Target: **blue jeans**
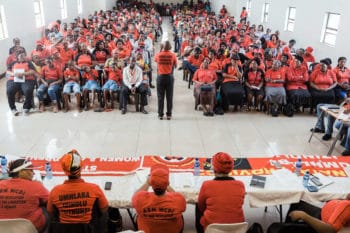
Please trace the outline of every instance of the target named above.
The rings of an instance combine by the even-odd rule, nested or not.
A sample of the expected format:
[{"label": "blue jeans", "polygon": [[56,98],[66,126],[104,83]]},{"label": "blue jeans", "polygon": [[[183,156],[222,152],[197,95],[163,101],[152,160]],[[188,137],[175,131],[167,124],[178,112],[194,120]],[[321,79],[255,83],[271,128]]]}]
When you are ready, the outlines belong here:
[{"label": "blue jeans", "polygon": [[[325,133],[331,135],[333,131],[333,124],[335,120],[333,117],[329,116],[327,116],[327,128],[325,128],[324,119],[325,115],[321,109],[321,107],[328,107],[337,106],[338,108],[338,105],[330,104],[318,104],[316,108],[317,112],[317,117],[318,119],[316,124],[316,128],[320,129],[321,130],[325,130]],[[322,113],[322,118],[321,116]]]},{"label": "blue jeans", "polygon": [[45,86],[44,84],[41,84],[37,90],[37,96],[40,102],[44,101],[44,100],[47,95],[48,94],[52,102],[57,102],[57,93],[60,87],[58,84],[53,85],[49,86]]},{"label": "blue jeans", "polygon": [[118,85],[117,85],[116,81],[113,80],[109,80],[103,85],[102,89],[103,91],[108,90],[115,92],[119,89]]},{"label": "blue jeans", "polygon": [[69,82],[65,84],[63,89],[63,93],[66,94],[70,94],[73,90],[74,94],[81,94],[80,87],[80,85],[76,82]]},{"label": "blue jeans", "polygon": [[83,90],[87,90],[91,91],[96,90],[100,90],[100,88],[97,82],[98,81],[92,80],[88,80],[83,87]]}]

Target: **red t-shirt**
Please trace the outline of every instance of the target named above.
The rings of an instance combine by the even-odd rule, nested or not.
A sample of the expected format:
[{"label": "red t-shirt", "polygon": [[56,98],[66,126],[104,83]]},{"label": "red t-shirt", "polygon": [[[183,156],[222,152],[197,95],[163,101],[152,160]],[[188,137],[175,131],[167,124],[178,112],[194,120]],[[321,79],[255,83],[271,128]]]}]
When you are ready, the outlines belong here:
[{"label": "red t-shirt", "polygon": [[307,88],[306,82],[309,80],[309,77],[307,69],[303,66],[299,66],[301,67],[292,67],[288,70],[287,75],[286,91],[287,90],[294,90],[301,89],[306,90]]},{"label": "red t-shirt", "polygon": [[43,211],[42,207],[46,205],[48,199],[49,193],[47,189],[39,182],[16,178],[5,180],[0,180],[0,219],[19,218],[24,218],[30,220],[33,224],[38,230],[43,230],[46,224],[46,220]]},{"label": "red t-shirt", "polygon": [[259,86],[260,86],[263,81],[263,79],[264,75],[262,70],[258,70],[256,71],[250,70],[247,74],[247,81],[249,85],[258,87]]},{"label": "red t-shirt", "polygon": [[93,211],[93,207],[97,204],[98,209],[103,209],[108,207],[108,202],[103,192],[98,185],[90,183],[86,183],[83,179],[76,179],[72,180],[66,180],[63,184],[55,186],[52,190],[49,196],[47,207],[48,213],[54,213],[54,210],[57,209],[59,213],[59,223],[89,223],[92,217]]},{"label": "red t-shirt", "polygon": [[349,83],[350,79],[350,71],[349,69],[345,67],[342,69],[338,68],[340,67],[335,67],[333,70],[334,74],[335,73],[337,80],[338,83],[341,84],[345,83]]},{"label": "red t-shirt", "polygon": [[225,179],[204,181],[201,187],[198,198],[198,206],[199,210],[203,213],[203,215],[200,221],[204,229],[211,223],[233,223],[244,222],[245,220],[243,209],[244,198],[245,194],[245,189],[244,185],[241,181],[233,180],[229,180],[229,176]]},{"label": "red t-shirt", "polygon": [[[271,87],[283,87],[284,85],[285,84],[281,82],[277,83],[272,83],[272,81],[282,80],[285,80],[285,73],[280,69],[275,71],[275,70],[270,69],[266,71],[265,76],[266,85],[264,86]],[[267,81],[267,79],[270,79],[271,81]]]},{"label": "red t-shirt", "polygon": [[122,79],[122,73],[120,69],[117,69],[113,71],[113,69],[109,68],[104,69],[108,72],[108,80],[113,80],[117,82],[117,83],[121,83]]},{"label": "red t-shirt", "polygon": [[165,195],[159,196],[155,195],[153,192],[143,191],[138,191],[132,198],[132,205],[136,210],[138,214],[137,222],[139,230],[142,230],[146,233],[179,233],[183,227],[184,224],[182,214],[186,209],[186,203],[185,199],[182,194],[175,192],[166,192]]},{"label": "red t-shirt", "polygon": [[348,200],[334,200],[327,202],[323,207],[321,213],[321,220],[329,224],[337,231],[344,227],[350,226],[350,201]]},{"label": "red t-shirt", "polygon": [[84,72],[82,76],[84,79],[89,80],[97,80],[98,76],[98,72],[94,69],[90,69],[92,70],[88,73],[89,72]]},{"label": "red t-shirt", "polygon": [[[8,69],[6,70],[13,72],[14,74],[16,70],[24,70],[24,72],[26,72],[30,70],[34,70],[35,72],[35,68],[31,62],[26,62],[28,61],[23,62],[19,62],[15,61],[8,65]],[[35,79],[34,75],[25,75],[25,80],[33,80]],[[7,79],[10,80],[14,80],[14,76],[12,75]]]},{"label": "red t-shirt", "polygon": [[188,59],[189,63],[190,63],[198,68],[199,68],[202,63],[204,59],[204,57],[201,53],[198,57],[197,59],[194,55],[191,55]]},{"label": "red t-shirt", "polygon": [[[78,77],[79,79],[79,75],[80,75],[78,70],[76,69],[72,69],[74,70],[67,68],[64,72],[64,77],[67,78],[69,76],[74,77]],[[67,82],[76,82],[76,81],[71,79]]]},{"label": "red t-shirt", "polygon": [[330,70],[327,70],[326,73],[324,73],[319,70],[315,70],[310,76],[310,82],[314,83],[318,88],[324,89],[329,88],[335,81],[336,83],[336,77],[334,73]]}]

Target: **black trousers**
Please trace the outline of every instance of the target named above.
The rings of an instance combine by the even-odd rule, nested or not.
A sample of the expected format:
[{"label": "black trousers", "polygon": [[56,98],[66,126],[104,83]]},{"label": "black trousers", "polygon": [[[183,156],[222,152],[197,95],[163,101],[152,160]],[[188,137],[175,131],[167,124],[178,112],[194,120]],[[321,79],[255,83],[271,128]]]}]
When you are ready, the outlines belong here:
[{"label": "black trousers", "polygon": [[[136,88],[136,93],[139,93],[141,96],[141,105],[143,108],[146,104],[147,106],[147,92],[148,90],[146,86],[142,84],[140,86]],[[125,110],[127,109],[127,104],[129,97],[130,93],[131,95],[131,90],[126,86],[124,85],[122,88],[122,94],[121,92],[122,98],[122,105]]]},{"label": "black trousers", "polygon": [[34,85],[35,87],[35,80],[27,80],[23,83],[14,82],[13,80],[8,80],[7,83],[7,90],[8,103],[11,110],[15,110],[16,109],[15,100],[15,96],[17,92],[17,91],[22,90],[23,93],[25,97],[25,100],[23,105],[23,109],[28,109],[28,110],[32,108]]},{"label": "black trousers", "polygon": [[303,201],[298,202],[300,203],[293,204],[291,205],[289,210],[288,211],[285,223],[274,223],[270,225],[267,231],[267,233],[293,233],[297,232],[308,233],[317,233],[314,229],[305,223],[303,222],[298,223],[292,222],[292,221],[289,216],[289,213],[295,210],[300,210],[305,212],[311,216],[317,218],[317,219],[321,219],[321,208],[314,206]]},{"label": "black trousers", "polygon": [[158,107],[158,116],[163,116],[164,114],[164,97],[166,97],[167,105],[167,110],[166,114],[167,116],[171,116],[172,114],[173,100],[174,78],[172,74],[170,75],[158,75],[157,78],[157,87]]}]

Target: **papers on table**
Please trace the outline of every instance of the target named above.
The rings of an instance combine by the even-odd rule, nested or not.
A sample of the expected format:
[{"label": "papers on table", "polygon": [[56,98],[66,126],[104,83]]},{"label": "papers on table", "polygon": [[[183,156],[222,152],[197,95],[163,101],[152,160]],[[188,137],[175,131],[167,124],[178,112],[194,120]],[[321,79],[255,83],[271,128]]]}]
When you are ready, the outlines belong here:
[{"label": "papers on table", "polygon": [[147,168],[139,170],[136,171],[136,175],[140,183],[142,184],[146,183],[147,180],[150,173],[150,168]]},{"label": "papers on table", "polygon": [[174,188],[193,188],[195,185],[194,177],[192,173],[174,173],[172,177],[171,184],[172,184]]},{"label": "papers on table", "polygon": [[[320,173],[316,173],[314,174],[313,175],[313,176],[318,178],[318,179],[322,185],[317,186],[317,187],[319,190],[335,182],[328,177]],[[311,180],[310,182],[312,183]]]}]

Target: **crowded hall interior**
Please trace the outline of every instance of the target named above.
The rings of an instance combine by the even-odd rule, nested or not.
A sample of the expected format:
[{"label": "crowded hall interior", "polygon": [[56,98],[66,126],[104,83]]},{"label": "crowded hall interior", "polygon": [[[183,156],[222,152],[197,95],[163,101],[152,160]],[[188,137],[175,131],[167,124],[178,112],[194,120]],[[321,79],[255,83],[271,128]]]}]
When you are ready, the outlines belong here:
[{"label": "crowded hall interior", "polygon": [[[209,233],[214,232],[281,233],[297,232],[328,233],[350,233],[350,73],[347,60],[350,56],[348,41],[350,33],[346,25],[350,3],[340,0],[329,1],[275,0],[30,0],[0,1],[0,101],[0,158],[1,162],[0,197],[0,233],[27,232],[52,233],[75,232],[90,233],[133,232],[156,233]],[[19,230],[30,226],[33,231]],[[18,231],[9,231],[14,226]]]}]

